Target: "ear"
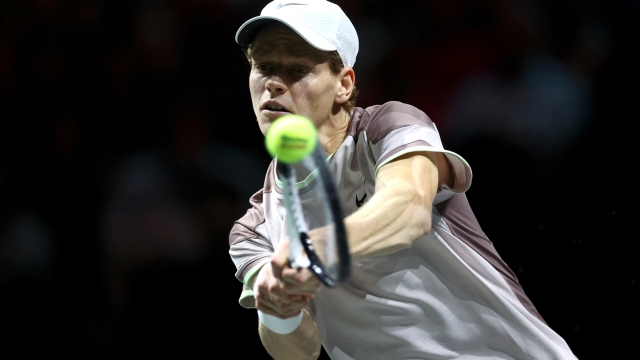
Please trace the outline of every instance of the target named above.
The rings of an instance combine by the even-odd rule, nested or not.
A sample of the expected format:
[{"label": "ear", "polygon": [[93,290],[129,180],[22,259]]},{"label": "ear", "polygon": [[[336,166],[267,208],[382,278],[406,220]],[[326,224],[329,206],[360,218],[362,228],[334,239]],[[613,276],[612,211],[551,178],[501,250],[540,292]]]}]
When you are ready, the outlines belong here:
[{"label": "ear", "polygon": [[336,103],[341,105],[349,100],[353,91],[355,82],[355,74],[354,70],[350,67],[344,67],[341,71],[337,76],[340,81],[338,85],[339,86],[337,94],[335,99]]}]

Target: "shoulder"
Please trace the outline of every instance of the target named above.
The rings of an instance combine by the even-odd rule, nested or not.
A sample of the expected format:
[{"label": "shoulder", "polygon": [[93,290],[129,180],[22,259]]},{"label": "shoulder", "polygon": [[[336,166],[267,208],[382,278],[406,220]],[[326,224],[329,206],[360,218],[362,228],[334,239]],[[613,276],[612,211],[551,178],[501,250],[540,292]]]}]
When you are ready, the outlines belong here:
[{"label": "shoulder", "polygon": [[355,139],[363,131],[367,133],[367,136],[371,141],[376,142],[381,139],[390,132],[399,128],[410,126],[426,127],[435,130],[435,125],[425,112],[412,105],[396,101],[390,101],[385,103],[364,108],[357,108],[354,110],[353,123],[350,133]]},{"label": "shoulder", "polygon": [[240,225],[252,229],[258,224],[264,221],[265,215],[264,216],[265,207],[264,209],[265,196],[267,196],[275,190],[275,160],[272,160],[266,172],[263,188],[260,189],[251,196],[249,200],[250,207],[242,218],[236,221],[236,225]]}]

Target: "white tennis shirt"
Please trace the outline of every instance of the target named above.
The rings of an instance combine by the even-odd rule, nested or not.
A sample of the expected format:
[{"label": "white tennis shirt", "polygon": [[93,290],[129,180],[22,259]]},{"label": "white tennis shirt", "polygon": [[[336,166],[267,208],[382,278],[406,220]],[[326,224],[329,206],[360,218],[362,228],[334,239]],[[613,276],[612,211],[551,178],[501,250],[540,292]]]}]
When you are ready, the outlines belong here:
[{"label": "white tennis shirt", "polygon": [[[452,189],[442,186],[434,201],[431,231],[416,241],[412,247],[392,254],[355,262],[347,282],[335,288],[321,288],[309,307],[320,332],[324,349],[334,360],[457,359],[576,359],[566,342],[547,325],[524,292],[515,275],[503,261],[477,222],[464,193],[470,188],[472,175],[470,167],[462,157],[444,149],[435,125],[426,114],[413,106],[397,102],[390,102],[364,109],[356,107],[348,135],[337,151],[329,158],[329,165],[336,178],[346,217],[374,195],[376,172],[382,165],[407,152],[428,151],[444,153],[453,170],[455,183]],[[267,170],[264,187],[249,200],[252,206],[242,218],[236,222],[230,234],[230,254],[237,268],[236,276],[240,281],[247,280],[266,261],[280,240],[285,237],[283,195],[275,180],[275,162]],[[246,308],[254,307],[252,292],[245,285],[239,303]]]}]

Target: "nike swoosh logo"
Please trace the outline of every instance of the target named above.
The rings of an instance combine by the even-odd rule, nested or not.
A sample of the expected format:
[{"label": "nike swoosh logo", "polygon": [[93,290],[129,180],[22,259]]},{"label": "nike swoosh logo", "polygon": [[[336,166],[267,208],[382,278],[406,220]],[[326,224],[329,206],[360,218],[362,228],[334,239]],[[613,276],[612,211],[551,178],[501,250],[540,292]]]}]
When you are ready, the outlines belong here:
[{"label": "nike swoosh logo", "polygon": [[286,6],[293,5],[303,5],[308,6],[308,4],[296,3],[281,3],[275,8],[278,9],[279,9]]},{"label": "nike swoosh logo", "polygon": [[363,204],[367,196],[367,194],[366,192],[362,198],[363,199],[358,199],[358,195],[356,193],[356,205],[357,207],[361,207]]}]

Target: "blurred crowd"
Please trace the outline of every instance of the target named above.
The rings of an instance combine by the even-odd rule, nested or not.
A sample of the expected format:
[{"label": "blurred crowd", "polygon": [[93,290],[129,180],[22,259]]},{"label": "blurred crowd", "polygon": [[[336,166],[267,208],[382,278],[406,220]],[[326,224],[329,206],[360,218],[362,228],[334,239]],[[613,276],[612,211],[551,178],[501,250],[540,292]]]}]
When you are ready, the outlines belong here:
[{"label": "blurred crowd", "polygon": [[[107,353],[219,353],[216,344],[246,344],[244,352],[264,355],[252,321],[257,321],[255,314],[236,305],[240,289],[228,251],[228,233],[234,221],[246,211],[249,196],[261,187],[269,159],[254,117],[247,87],[248,64],[233,35],[244,21],[260,12],[267,0],[0,0],[0,354],[70,353],[88,351]],[[360,50],[356,64],[357,106],[365,107],[391,100],[407,102],[425,111],[438,126],[446,147],[466,157],[475,173],[469,196],[488,235],[519,278],[544,317],[563,336],[579,357],[587,359],[593,343],[613,315],[579,304],[585,297],[637,320],[638,247],[629,240],[632,218],[638,214],[637,195],[626,190],[627,154],[632,154],[632,135],[622,127],[632,120],[633,83],[624,83],[634,75],[637,57],[630,44],[637,44],[638,1],[508,0],[335,0],[351,18],[359,32]],[[619,341],[640,340],[640,331],[636,324],[617,333]]]}]

